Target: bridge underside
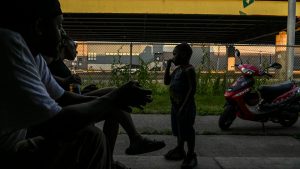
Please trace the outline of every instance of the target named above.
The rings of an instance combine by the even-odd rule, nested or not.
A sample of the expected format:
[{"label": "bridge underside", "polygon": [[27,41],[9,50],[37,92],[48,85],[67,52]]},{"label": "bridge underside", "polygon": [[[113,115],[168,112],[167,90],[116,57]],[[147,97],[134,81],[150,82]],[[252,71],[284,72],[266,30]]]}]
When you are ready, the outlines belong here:
[{"label": "bridge underside", "polygon": [[[276,35],[280,31],[285,30],[287,26],[288,0],[225,0],[221,1],[211,0],[60,0],[65,14],[65,19],[64,26],[67,32],[76,40],[91,41],[115,41],[138,42],[180,42],[185,41],[189,42],[212,43],[249,43],[274,44]],[[296,16],[300,16],[300,0],[297,0]],[[300,33],[296,32],[296,43],[300,45]]]},{"label": "bridge underside", "polygon": [[[93,14],[89,13],[85,14],[80,14],[68,13],[64,15],[64,27],[69,34],[76,40],[83,41],[115,41],[138,42],[183,42],[216,43],[247,43],[270,44],[274,44],[276,35],[280,31],[286,30],[287,24],[287,16],[271,16],[217,15],[206,15],[156,14]],[[300,32],[296,32],[296,44],[300,44]]]}]

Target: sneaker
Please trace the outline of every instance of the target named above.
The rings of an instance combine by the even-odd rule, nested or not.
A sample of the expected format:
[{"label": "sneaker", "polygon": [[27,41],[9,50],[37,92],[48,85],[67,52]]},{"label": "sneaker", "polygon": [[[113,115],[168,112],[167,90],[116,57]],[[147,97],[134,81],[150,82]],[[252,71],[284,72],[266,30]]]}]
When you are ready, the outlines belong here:
[{"label": "sneaker", "polygon": [[177,148],[175,148],[171,150],[166,154],[164,156],[166,160],[176,161],[184,159],[186,156],[186,151],[185,153],[184,149],[176,147]]},{"label": "sneaker", "polygon": [[125,153],[128,155],[134,155],[146,153],[156,151],[165,147],[165,145],[164,141],[160,141],[152,140],[145,138],[143,138],[139,140],[132,144],[126,149]]},{"label": "sneaker", "polygon": [[181,169],[192,169],[197,166],[197,155],[194,153],[191,155],[188,154],[184,160],[181,166]]}]

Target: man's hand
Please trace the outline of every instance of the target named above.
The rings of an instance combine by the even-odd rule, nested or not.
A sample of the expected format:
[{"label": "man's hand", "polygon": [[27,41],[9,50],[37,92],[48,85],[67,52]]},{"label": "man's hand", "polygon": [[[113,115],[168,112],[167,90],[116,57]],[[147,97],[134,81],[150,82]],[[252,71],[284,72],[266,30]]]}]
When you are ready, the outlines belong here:
[{"label": "man's hand", "polygon": [[139,108],[143,109],[142,105],[143,106],[144,106],[148,103],[152,102],[152,91],[147,89],[142,88],[142,87],[139,83],[134,81],[130,81],[119,88],[115,91],[117,92],[116,99],[119,105],[124,108],[130,106]]},{"label": "man's hand", "polygon": [[168,60],[167,61],[167,67],[171,67],[171,64],[175,61],[172,59]]}]

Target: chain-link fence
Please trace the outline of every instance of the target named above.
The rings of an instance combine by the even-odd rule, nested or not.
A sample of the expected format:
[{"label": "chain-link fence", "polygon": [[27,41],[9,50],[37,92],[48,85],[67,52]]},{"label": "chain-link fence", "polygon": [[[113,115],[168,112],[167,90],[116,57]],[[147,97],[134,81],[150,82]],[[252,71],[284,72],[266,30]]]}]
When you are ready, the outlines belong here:
[{"label": "chain-link fence", "polygon": [[[85,86],[92,83],[104,86],[119,85],[131,79],[147,82],[162,83],[163,76],[167,60],[173,57],[172,51],[177,44],[143,43],[96,43],[78,42],[78,55],[75,61],[65,61],[72,71],[80,75]],[[271,69],[269,70],[273,77],[273,81],[283,81],[293,77],[295,79],[300,78],[300,46],[295,46],[291,47],[270,45],[240,45],[218,44],[191,44],[193,50],[193,54],[190,63],[195,66],[198,76],[200,82],[204,82],[203,77],[214,81],[218,80],[220,84],[226,80],[227,82],[235,78],[240,75],[239,71],[234,65],[242,62],[253,65],[261,69],[266,67],[275,62],[282,64],[283,68],[278,71]],[[234,57],[234,49],[240,50],[240,58]],[[293,51],[293,57],[290,57],[287,52],[289,49]],[[268,83],[268,79],[261,82]],[[288,71],[293,70],[292,73]]]}]

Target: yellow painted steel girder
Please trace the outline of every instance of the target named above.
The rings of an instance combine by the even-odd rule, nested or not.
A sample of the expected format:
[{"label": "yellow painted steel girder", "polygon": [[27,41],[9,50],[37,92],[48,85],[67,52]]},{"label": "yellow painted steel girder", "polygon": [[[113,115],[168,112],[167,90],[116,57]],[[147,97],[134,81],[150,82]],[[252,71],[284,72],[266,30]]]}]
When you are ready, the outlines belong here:
[{"label": "yellow painted steel girder", "polygon": [[[288,16],[288,1],[285,1],[257,0],[245,8],[244,8],[243,4],[243,0],[60,0],[62,8],[64,13],[124,13],[147,14],[202,14],[225,15],[240,15],[240,12],[249,15],[261,15],[284,16]],[[297,2],[296,12],[297,12],[296,16],[300,16],[300,2]]]}]

